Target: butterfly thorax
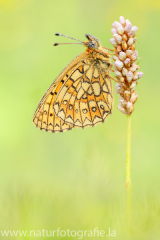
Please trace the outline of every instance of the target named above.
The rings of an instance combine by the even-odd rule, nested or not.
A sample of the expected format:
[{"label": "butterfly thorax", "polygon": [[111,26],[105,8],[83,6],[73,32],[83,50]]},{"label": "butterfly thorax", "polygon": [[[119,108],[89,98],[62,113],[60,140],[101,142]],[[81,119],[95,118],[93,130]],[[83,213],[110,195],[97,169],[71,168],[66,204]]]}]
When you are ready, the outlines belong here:
[{"label": "butterfly thorax", "polygon": [[104,69],[105,70],[110,71],[110,70],[112,66],[112,65],[109,55],[107,55],[107,51],[100,46],[95,52],[95,49],[91,49],[87,48],[86,50],[87,54],[86,59],[86,63],[96,66],[98,68]]},{"label": "butterfly thorax", "polygon": [[87,55],[87,59],[90,64],[94,64],[95,65],[99,68],[100,66],[103,69],[110,70],[111,66],[112,68],[112,64],[110,58],[110,57],[106,49],[101,46],[99,39],[98,39],[92,35],[86,34],[86,37],[89,41],[84,42],[84,45],[88,48],[86,49]]}]

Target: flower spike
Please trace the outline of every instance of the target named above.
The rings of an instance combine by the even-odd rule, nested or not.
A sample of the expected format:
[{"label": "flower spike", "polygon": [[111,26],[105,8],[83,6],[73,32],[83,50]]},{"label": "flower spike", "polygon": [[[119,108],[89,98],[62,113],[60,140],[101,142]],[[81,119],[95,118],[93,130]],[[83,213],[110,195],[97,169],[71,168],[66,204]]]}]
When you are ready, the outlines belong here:
[{"label": "flower spike", "polygon": [[138,63],[137,65],[136,61],[138,58],[138,52],[135,48],[135,44],[137,40],[135,37],[135,34],[138,29],[136,26],[132,26],[131,22],[127,19],[127,20],[122,16],[120,16],[119,21],[120,19],[120,23],[116,21],[112,24],[111,34],[112,32],[113,36],[114,37],[110,39],[110,43],[114,46],[115,56],[113,57],[115,70],[114,71],[116,77],[119,82],[123,82],[123,83],[122,87],[118,82],[116,85],[116,93],[120,95],[120,98],[119,103],[117,107],[120,111],[126,115],[131,115],[134,109],[134,104],[137,100],[138,98],[138,94],[135,90],[135,88],[138,82],[138,79],[142,77],[144,73],[140,72],[136,72],[139,68]]}]

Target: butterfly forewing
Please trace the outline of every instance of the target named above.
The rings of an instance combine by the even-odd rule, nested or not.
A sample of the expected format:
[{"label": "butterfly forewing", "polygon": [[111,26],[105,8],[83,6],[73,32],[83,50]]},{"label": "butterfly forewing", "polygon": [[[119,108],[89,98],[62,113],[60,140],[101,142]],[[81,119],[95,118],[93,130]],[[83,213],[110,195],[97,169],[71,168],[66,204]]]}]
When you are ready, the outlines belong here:
[{"label": "butterfly forewing", "polygon": [[66,80],[70,78],[71,73],[77,68],[77,62],[80,63],[80,60],[76,58],[65,68],[56,80],[52,84],[47,91],[43,97],[38,105],[33,118],[33,122],[35,126],[43,130],[53,132],[60,132],[74,128],[72,124],[64,123],[64,121],[55,115],[55,113],[53,107],[54,101],[61,88],[64,84]]}]

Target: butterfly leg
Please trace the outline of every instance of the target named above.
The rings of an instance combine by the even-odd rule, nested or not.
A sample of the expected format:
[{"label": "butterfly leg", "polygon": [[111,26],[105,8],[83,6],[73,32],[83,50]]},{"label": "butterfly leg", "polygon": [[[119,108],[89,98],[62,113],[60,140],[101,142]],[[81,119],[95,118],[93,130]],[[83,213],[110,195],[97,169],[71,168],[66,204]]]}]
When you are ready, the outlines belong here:
[{"label": "butterfly leg", "polygon": [[115,51],[106,47],[102,47],[110,51],[114,52]]},{"label": "butterfly leg", "polygon": [[121,85],[124,89],[128,89],[126,87],[126,85],[114,78],[109,75],[110,78]]}]

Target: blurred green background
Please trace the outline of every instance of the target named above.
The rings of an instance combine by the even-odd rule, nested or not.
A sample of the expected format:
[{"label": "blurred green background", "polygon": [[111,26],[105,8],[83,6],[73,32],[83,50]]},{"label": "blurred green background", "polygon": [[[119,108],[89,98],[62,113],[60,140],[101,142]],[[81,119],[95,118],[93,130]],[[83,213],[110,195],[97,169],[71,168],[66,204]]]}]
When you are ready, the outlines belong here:
[{"label": "blurred green background", "polygon": [[[58,32],[83,40],[85,33],[92,34],[99,38],[103,46],[112,48],[109,40],[112,36],[110,31],[113,21],[119,21],[119,16],[123,16],[139,28],[137,35],[138,40],[137,49],[141,57],[139,70],[145,73],[137,88],[139,95],[132,118],[132,210],[133,238],[138,240],[159,239],[160,233],[160,119],[159,103],[160,99],[159,59],[160,53],[159,43],[160,33],[159,29],[160,19],[160,1],[138,0],[131,1],[123,0],[80,0],[62,0],[58,1],[52,0],[0,0],[0,89],[1,107],[0,130],[0,156],[1,160],[0,177],[0,229],[49,230],[57,229],[92,230],[96,227],[108,231],[109,227],[116,232],[116,240],[125,240],[125,169],[126,147],[126,117],[116,109],[119,96],[115,96],[114,111],[104,124],[100,124],[94,128],[79,129],[57,134],[47,133],[35,128],[32,122],[33,115],[39,101],[49,86],[65,66],[76,56],[85,50],[83,46],[75,45],[52,47],[52,43],[71,41],[62,37],[56,37],[53,33]],[[66,236],[61,239],[70,239]],[[88,239],[101,239],[96,237]],[[23,239],[22,236],[15,239]]]}]

